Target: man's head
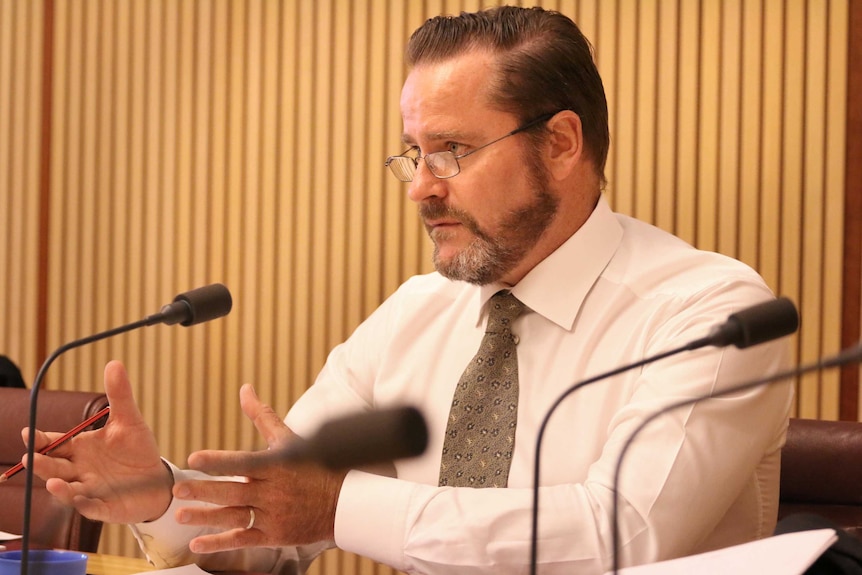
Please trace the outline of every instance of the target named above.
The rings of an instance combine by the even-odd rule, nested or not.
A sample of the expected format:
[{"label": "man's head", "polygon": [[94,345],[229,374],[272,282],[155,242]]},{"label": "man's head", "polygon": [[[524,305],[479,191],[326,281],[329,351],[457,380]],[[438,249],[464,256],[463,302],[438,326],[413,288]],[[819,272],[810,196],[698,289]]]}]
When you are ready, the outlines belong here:
[{"label": "man's head", "polygon": [[493,102],[502,111],[511,113],[524,123],[545,113],[570,110],[580,117],[586,147],[604,184],[604,169],[609,147],[608,110],[603,84],[593,59],[592,46],[573,21],[560,13],[539,8],[525,8],[504,6],[474,13],[463,13],[459,16],[440,16],[429,19],[412,34],[406,50],[407,65],[412,68],[420,65],[438,63],[477,49],[488,50],[497,56],[490,78],[491,82],[490,93]]},{"label": "man's head", "polygon": [[431,19],[415,32],[408,47],[408,63],[413,67],[402,89],[401,110],[404,123],[403,140],[410,150],[386,162],[398,178],[412,182],[407,195],[416,202],[435,247],[434,262],[438,271],[449,278],[479,284],[498,282],[513,284],[558,247],[585,221],[595,204],[602,182],[602,169],[607,151],[607,114],[603,90],[591,58],[589,44],[570,20],[553,12],[505,7],[475,14]]}]

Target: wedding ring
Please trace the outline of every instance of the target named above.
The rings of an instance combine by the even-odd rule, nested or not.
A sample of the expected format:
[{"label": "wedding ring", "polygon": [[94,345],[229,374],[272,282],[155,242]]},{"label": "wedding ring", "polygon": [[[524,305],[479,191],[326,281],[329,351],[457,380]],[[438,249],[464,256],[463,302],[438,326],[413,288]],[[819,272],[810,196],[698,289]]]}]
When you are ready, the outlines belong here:
[{"label": "wedding ring", "polygon": [[252,529],[255,523],[255,513],[254,509],[250,506],[247,508],[249,509],[250,517],[249,522],[245,529],[247,530]]}]

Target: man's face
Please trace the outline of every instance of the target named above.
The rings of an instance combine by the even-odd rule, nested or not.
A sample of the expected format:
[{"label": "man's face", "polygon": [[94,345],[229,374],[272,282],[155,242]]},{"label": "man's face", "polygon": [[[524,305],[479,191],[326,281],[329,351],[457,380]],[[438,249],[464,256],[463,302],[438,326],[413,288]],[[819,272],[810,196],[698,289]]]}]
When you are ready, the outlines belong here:
[{"label": "man's face", "polygon": [[[419,213],[434,244],[434,266],[444,276],[481,285],[498,281],[514,284],[536,263],[531,256],[538,239],[551,224],[556,213],[558,200],[547,188],[547,181],[538,153],[531,149],[526,135],[519,134],[505,139],[460,160],[461,173],[450,179],[435,178],[421,159],[409,189],[408,196],[419,205]],[[483,52],[464,55],[441,63],[417,66],[409,75],[402,90],[401,105],[405,144],[415,147],[420,155],[448,150],[459,156],[519,128],[518,119],[491,106],[486,92],[491,75],[491,56]]]}]

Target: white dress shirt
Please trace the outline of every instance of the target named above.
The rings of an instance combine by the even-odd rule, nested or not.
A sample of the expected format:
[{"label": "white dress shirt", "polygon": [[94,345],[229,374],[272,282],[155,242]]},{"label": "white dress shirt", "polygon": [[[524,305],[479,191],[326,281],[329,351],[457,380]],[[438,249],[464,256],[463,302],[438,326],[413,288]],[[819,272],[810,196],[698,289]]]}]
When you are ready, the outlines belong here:
[{"label": "white dress shirt", "polygon": [[[354,470],[348,474],[339,496],[334,541],[340,547],[408,572],[432,574],[525,573],[529,565],[533,476],[538,428],[552,403],[573,383],[698,339],[738,310],[773,296],[756,272],[731,258],[698,250],[648,224],[612,212],[603,198],[582,228],[511,290],[528,308],[511,326],[517,337],[520,391],[515,446],[507,489],[437,488],[443,438],[455,385],[483,338],[487,300],[504,285],[477,286],[450,281],[435,273],[409,279],[330,355],[315,383],[288,413],[285,421],[299,435],[310,435],[326,419],[358,410],[413,404],[423,412],[429,429],[429,446],[423,456],[395,462],[396,479]],[[641,432],[626,456],[620,483],[620,522],[623,564],[646,563],[720,547],[771,535],[777,514],[780,451],[792,400],[792,385],[785,383],[699,403],[664,416]],[[542,573],[603,573],[611,566],[611,511],[614,474],[621,445],[644,418],[669,403],[733,385],[787,367],[787,341],[742,350],[709,348],[683,353],[584,387],[563,401],[549,421],[541,451],[539,558]],[[139,538],[148,537],[145,550],[167,553],[151,532],[171,519],[136,527]],[[268,558],[268,567],[285,561]]]}]

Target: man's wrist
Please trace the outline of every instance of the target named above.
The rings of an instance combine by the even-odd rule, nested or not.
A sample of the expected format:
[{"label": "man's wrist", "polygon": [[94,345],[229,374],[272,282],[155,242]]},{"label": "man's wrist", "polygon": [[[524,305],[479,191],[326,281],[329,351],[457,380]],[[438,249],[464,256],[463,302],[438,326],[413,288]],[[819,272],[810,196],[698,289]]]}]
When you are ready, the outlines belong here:
[{"label": "man's wrist", "polygon": [[162,517],[169,508],[173,500],[172,490],[174,485],[175,480],[173,470],[170,464],[166,460],[162,458],[161,461],[166,470],[167,474],[165,481],[166,493],[167,499],[167,503],[162,507],[162,511],[157,515],[144,521],[145,524],[156,520]]}]

